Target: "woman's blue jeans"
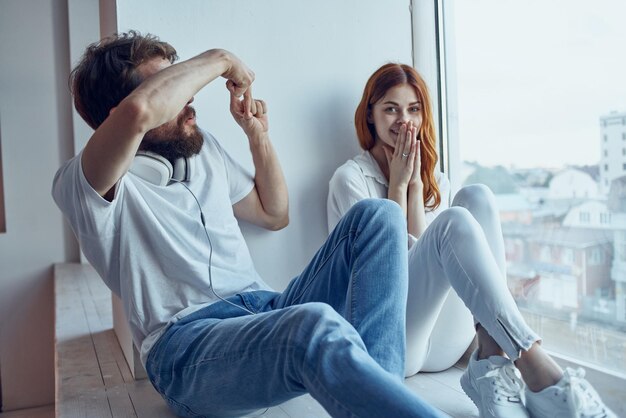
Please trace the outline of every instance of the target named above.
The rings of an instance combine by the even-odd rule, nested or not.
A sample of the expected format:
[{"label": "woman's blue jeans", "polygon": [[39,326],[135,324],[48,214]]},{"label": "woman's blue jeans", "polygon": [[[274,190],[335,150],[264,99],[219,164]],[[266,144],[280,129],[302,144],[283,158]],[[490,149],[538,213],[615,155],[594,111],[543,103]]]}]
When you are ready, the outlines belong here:
[{"label": "woman's blue jeans", "polygon": [[187,417],[215,417],[240,416],[262,408],[273,406],[308,392],[334,417],[431,417],[442,415],[407,389],[403,383],[405,355],[405,314],[408,282],[405,220],[400,207],[392,201],[368,199],[358,203],[347,213],[304,271],[292,280],[284,292],[255,291],[232,296],[229,301],[254,313],[221,301],[193,313],[170,326],[149,353],[146,366],[149,378],[177,415]]}]

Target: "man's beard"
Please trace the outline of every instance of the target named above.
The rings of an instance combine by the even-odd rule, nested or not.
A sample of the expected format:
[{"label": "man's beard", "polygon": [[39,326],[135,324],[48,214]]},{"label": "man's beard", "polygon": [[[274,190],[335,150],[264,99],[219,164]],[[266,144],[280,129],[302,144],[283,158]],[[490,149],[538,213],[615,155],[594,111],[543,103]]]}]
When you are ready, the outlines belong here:
[{"label": "man's beard", "polygon": [[180,158],[188,158],[199,153],[202,147],[204,140],[201,132],[197,125],[186,125],[186,121],[191,117],[195,117],[195,109],[190,106],[186,106],[184,111],[180,113],[176,119],[151,130],[145,134],[139,149],[156,153],[166,158],[172,163]]}]

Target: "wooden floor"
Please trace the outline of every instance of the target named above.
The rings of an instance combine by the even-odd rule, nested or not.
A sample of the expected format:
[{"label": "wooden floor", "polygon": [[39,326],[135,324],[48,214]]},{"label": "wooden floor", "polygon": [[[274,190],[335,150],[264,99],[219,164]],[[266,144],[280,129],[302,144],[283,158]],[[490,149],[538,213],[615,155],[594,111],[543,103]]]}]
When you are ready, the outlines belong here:
[{"label": "wooden floor", "polygon": [[[112,319],[110,293],[90,266],[77,264],[61,264],[55,266],[56,332],[56,395],[55,416],[64,418],[85,417],[174,417],[160,397],[147,380],[134,381],[112,328]],[[459,378],[462,372],[461,368],[455,367],[440,373],[421,373],[406,380],[407,386],[424,399],[453,417],[477,417],[477,410],[468,398],[463,394],[459,384]],[[308,395],[304,395],[268,410],[260,416],[268,418],[314,418],[329,417],[322,407]],[[12,415],[20,412],[0,414],[0,418],[9,418],[27,416],[41,418],[53,416],[49,408],[39,410],[36,415]]]},{"label": "wooden floor", "polygon": [[55,409],[53,404],[48,406],[41,407],[35,408],[23,409],[4,413],[0,413],[0,418],[54,418],[55,414]]}]

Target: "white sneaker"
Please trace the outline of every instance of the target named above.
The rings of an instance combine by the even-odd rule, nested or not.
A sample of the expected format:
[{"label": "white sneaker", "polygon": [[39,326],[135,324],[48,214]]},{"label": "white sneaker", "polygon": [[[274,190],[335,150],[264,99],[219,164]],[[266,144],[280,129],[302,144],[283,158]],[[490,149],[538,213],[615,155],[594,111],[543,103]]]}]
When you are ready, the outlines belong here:
[{"label": "white sneaker", "polygon": [[556,385],[550,386],[538,392],[526,391],[526,405],[531,417],[536,418],[548,417],[553,418],[617,418],[617,415],[604,405],[598,394],[584,377],[585,371],[581,368],[575,370],[567,367],[562,378]]},{"label": "white sneaker", "polygon": [[460,380],[461,385],[464,391],[477,407],[481,418],[529,418],[528,414],[522,400],[524,384],[518,371],[509,359],[499,356],[492,356],[487,359],[477,360],[477,349],[471,355],[468,366]]}]

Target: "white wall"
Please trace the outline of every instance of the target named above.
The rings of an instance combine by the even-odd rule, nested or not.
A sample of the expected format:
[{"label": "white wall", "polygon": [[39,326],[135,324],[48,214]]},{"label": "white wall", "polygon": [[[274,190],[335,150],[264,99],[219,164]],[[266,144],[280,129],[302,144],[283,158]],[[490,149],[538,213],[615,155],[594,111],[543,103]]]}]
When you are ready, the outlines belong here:
[{"label": "white wall", "polygon": [[[71,67],[72,68],[79,62],[87,46],[100,38],[99,0],[66,0],[68,4],[69,51]],[[73,143],[74,151],[82,149],[93,132],[93,131],[81,117],[72,105],[72,126],[74,137]]]},{"label": "white wall", "polygon": [[76,245],[66,232],[61,216],[50,196],[51,180],[62,159],[67,158],[71,152],[71,125],[67,79],[69,64],[67,44],[67,8],[65,0],[1,0],[0,5],[0,110],[7,232],[0,235],[0,359],[3,409],[8,410],[53,403],[54,399],[54,381],[52,263],[77,257]]},{"label": "white wall", "polygon": [[[298,274],[327,236],[325,207],[328,183],[334,169],[358,152],[353,122],[354,112],[368,77],[374,70],[387,61],[411,62],[411,18],[408,0],[381,1],[377,0],[320,0],[314,1],[190,0],[182,3],[163,0],[117,0],[118,31],[133,29],[153,33],[176,47],[182,60],[209,48],[220,47],[233,51],[255,71],[257,78],[253,88],[255,96],[265,99],[269,106],[270,132],[285,173],[290,193],[290,225],[280,232],[270,233],[248,225],[243,226],[257,267],[264,280],[281,290],[291,277]],[[211,131],[233,155],[251,167],[247,140],[229,114],[227,93],[222,80],[217,80],[197,94],[195,104],[200,126]]]}]

